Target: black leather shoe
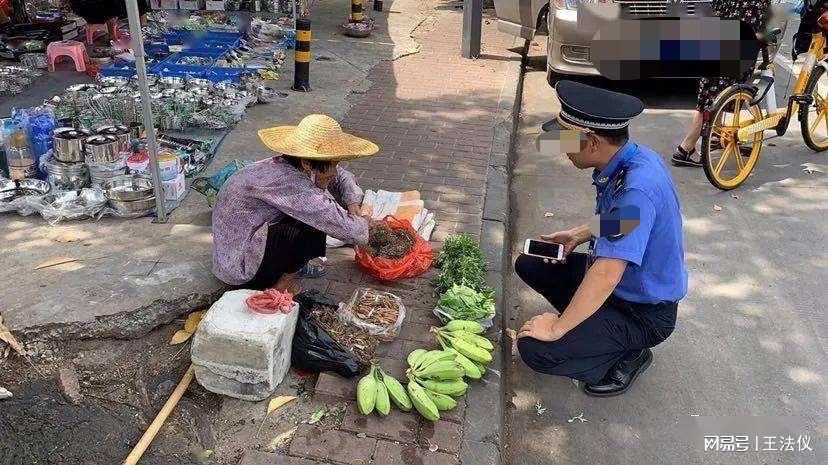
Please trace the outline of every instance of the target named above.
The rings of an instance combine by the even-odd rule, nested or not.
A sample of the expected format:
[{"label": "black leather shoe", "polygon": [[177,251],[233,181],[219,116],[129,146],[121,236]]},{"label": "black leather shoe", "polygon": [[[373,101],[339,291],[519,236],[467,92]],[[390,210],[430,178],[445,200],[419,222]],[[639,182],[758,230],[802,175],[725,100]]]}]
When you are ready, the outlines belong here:
[{"label": "black leather shoe", "polygon": [[644,349],[638,355],[631,359],[623,359],[615,364],[609,371],[602,380],[594,384],[583,384],[583,390],[587,395],[599,397],[607,397],[619,395],[627,391],[631,386],[639,375],[645,371],[651,364],[653,357],[652,353],[650,349]]}]

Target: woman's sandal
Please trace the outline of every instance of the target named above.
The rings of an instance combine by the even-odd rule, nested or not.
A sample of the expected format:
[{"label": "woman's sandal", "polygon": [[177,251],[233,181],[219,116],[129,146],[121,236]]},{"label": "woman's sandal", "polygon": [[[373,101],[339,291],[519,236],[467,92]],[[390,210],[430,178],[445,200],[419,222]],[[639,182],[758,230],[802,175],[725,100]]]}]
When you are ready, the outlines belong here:
[{"label": "woman's sandal", "polygon": [[319,263],[313,263],[313,261],[309,261],[298,272],[296,277],[297,279],[308,278],[310,279],[319,278],[326,275],[328,271],[325,262]]},{"label": "woman's sandal", "polygon": [[700,167],[702,166],[700,161],[694,161],[691,157],[696,151],[694,147],[690,151],[684,150],[680,145],[676,147],[676,152],[672,156],[671,160],[674,165],[679,166],[685,166]]}]

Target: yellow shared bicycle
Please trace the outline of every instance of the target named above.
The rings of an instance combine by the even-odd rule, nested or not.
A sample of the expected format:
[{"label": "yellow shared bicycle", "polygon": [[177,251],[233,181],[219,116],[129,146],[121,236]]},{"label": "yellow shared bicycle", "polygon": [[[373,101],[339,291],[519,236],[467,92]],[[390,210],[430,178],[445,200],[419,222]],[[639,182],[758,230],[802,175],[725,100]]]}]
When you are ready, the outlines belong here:
[{"label": "yellow shared bicycle", "polygon": [[[828,149],[828,65],[826,61],[826,41],[824,32],[828,27],[828,12],[814,11],[817,7],[806,0],[803,13],[803,23],[810,26],[810,42],[803,65],[784,108],[777,108],[774,87],[774,65],[768,58],[767,42],[774,40],[782,31],[772,31],[762,46],[762,62],[757,68],[758,74],[752,84],[735,84],[723,90],[716,98],[710,108],[704,111],[700,154],[704,171],[710,183],[722,190],[734,189],[746,180],[756,165],[763,142],[773,137],[765,137],[765,131],[774,131],[777,137],[784,135],[794,115],[798,116],[804,140],[807,146],[816,151]],[[817,20],[805,23],[806,14]]]}]

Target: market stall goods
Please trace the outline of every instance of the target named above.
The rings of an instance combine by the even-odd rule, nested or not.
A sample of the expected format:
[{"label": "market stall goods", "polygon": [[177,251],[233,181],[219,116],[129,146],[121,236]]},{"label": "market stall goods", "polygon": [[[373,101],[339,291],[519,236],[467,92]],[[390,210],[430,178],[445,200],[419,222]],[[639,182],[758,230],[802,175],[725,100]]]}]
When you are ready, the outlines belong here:
[{"label": "market stall goods", "polygon": [[390,413],[390,409],[392,404],[401,410],[407,412],[411,410],[413,405],[411,399],[400,382],[382,370],[378,364],[373,364],[368,374],[359,380],[357,387],[357,405],[361,414],[368,415],[375,411],[381,416],[386,416]]},{"label": "market stall goods", "polygon": [[[462,320],[479,321],[490,320],[495,314],[495,307],[494,294],[493,290],[488,290],[481,292],[467,286],[455,284],[441,295],[438,301],[438,305],[435,312],[440,318],[444,322],[457,319]],[[490,327],[490,322],[486,324]]]},{"label": "market stall goods", "polygon": [[39,77],[44,73],[33,67],[28,66],[22,65],[0,65],[0,95],[15,95],[21,93]]},{"label": "market stall goods", "polygon": [[269,289],[253,295],[247,298],[246,305],[255,312],[263,314],[288,313],[293,310],[295,303],[293,300],[293,295],[287,291],[280,291],[276,289]]},{"label": "market stall goods", "polygon": [[61,127],[55,129],[52,134],[53,146],[53,155],[56,161],[64,163],[77,163],[85,161],[85,154],[84,141],[91,135],[90,131],[68,127]]},{"label": "market stall goods", "polygon": [[367,330],[343,323],[339,318],[336,312],[329,307],[321,305],[315,305],[311,310],[311,315],[320,326],[329,333],[333,340],[337,342],[352,352],[362,363],[366,365],[370,363],[380,342],[380,338],[375,335],[370,334]]},{"label": "market stall goods", "polygon": [[392,229],[386,224],[380,224],[370,229],[368,243],[366,247],[368,251],[372,256],[392,259],[398,259],[410,252],[415,242],[415,237],[410,231],[402,228]]},{"label": "market stall goods", "polygon": [[90,180],[88,167],[83,163],[69,163],[61,162],[55,159],[50,159],[45,162],[46,173],[48,174],[47,181],[58,189],[63,190],[76,190],[87,186]]},{"label": "market stall goods", "polygon": [[332,371],[343,377],[349,378],[360,374],[366,363],[359,360],[355,355],[353,351],[334,340],[332,335],[325,329],[313,315],[315,309],[328,314],[335,314],[337,307],[337,302],[327,295],[311,288],[295,296],[295,300],[299,303],[299,310],[300,314],[292,344],[292,354],[291,365],[296,368],[312,372]]},{"label": "market stall goods", "polygon": [[47,182],[35,179],[8,180],[0,178],[0,202],[9,202],[23,197],[38,196],[43,196],[51,191],[51,187]]},{"label": "market stall goods", "polygon": [[441,293],[445,292],[454,285],[463,285],[478,291],[486,291],[485,279],[486,265],[482,250],[477,242],[471,235],[465,233],[459,235],[449,236],[437,257],[435,264],[441,270],[439,275],[431,282]]},{"label": "market stall goods", "polygon": [[449,331],[443,328],[432,328],[432,332],[439,343],[447,350],[452,349],[461,355],[478,364],[484,365],[490,363],[492,359],[493,344],[483,336],[460,329],[452,331]]},{"label": "market stall goods", "polygon": [[342,323],[352,325],[365,330],[385,341],[390,341],[395,338],[405,318],[405,310],[402,300],[392,293],[379,291],[367,288],[357,288],[348,302],[340,305],[338,315]]},{"label": "market stall goods", "polygon": [[396,219],[390,215],[382,220],[382,226],[376,226],[372,229],[370,242],[369,246],[357,246],[355,256],[357,263],[370,275],[382,281],[393,281],[417,276],[425,272],[430,268],[433,261],[432,247],[414,230],[409,221]]}]

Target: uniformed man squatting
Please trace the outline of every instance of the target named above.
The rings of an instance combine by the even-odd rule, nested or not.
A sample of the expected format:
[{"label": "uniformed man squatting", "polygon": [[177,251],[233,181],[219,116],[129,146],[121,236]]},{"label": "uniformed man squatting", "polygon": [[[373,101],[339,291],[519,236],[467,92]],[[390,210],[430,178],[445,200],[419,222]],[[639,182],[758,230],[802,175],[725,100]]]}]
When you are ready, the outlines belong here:
[{"label": "uniformed man squatting", "polygon": [[[569,377],[580,381],[585,393],[596,397],[622,394],[650,364],[653,356],[650,348],[663,342],[675,329],[677,303],[688,291],[682,239],[682,224],[677,194],[668,170],[656,153],[629,140],[628,121],[643,111],[643,103],[635,97],[570,81],[559,81],[555,87],[562,107],[559,117],[543,125],[544,132],[538,141],[542,150],[545,140],[556,139],[573,164],[580,169],[593,169],[593,182],[597,192],[595,213],[602,217],[601,233],[585,225],[540,237],[544,240],[565,244],[565,260],[560,263],[522,254],[515,262],[515,271],[523,281],[546,298],[558,312],[541,313],[525,322],[518,333],[518,348],[524,363],[538,372]],[[572,253],[574,247],[590,241],[590,254]],[[632,228],[620,226],[636,217],[638,225]]]}]

